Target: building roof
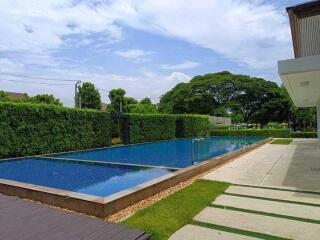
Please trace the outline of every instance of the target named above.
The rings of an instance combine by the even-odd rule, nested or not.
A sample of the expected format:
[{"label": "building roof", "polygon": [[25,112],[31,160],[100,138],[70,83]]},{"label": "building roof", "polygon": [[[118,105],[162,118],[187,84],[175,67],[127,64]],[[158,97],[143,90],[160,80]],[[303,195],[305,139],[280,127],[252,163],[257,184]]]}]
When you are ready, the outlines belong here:
[{"label": "building roof", "polygon": [[29,96],[25,93],[11,92],[6,92],[9,96],[10,97],[14,99],[25,99]]},{"label": "building roof", "polygon": [[300,4],[286,8],[287,12],[293,12],[300,18],[306,17],[310,17],[315,15],[319,15],[320,13],[320,1],[318,0],[314,0],[316,1],[311,1],[301,4]]}]

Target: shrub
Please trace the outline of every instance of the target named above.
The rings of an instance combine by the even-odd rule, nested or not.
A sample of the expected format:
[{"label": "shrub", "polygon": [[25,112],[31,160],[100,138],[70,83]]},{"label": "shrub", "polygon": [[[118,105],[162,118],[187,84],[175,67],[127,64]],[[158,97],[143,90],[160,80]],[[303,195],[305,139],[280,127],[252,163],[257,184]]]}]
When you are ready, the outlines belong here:
[{"label": "shrub", "polygon": [[157,141],[163,140],[174,139],[175,137],[175,116],[166,114],[125,114],[129,117],[130,139],[130,143],[137,143]]},{"label": "shrub", "polygon": [[107,112],[101,112],[93,110],[82,110],[51,105],[47,105],[24,103],[0,103],[0,157],[12,157],[66,151],[107,146],[111,144],[110,117]]},{"label": "shrub", "polygon": [[199,115],[183,114],[179,114],[181,115],[176,115],[176,118],[181,120],[181,125],[182,123],[181,130],[182,134],[178,137],[196,137],[207,136],[208,134],[209,129],[210,125],[209,119],[207,115]]},{"label": "shrub", "polygon": [[291,131],[290,136],[293,138],[317,138],[317,132],[292,132]]},{"label": "shrub", "polygon": [[289,138],[290,136],[290,131],[286,129],[262,129],[260,130],[212,130],[210,133],[211,136],[259,136],[268,137],[285,138]]}]

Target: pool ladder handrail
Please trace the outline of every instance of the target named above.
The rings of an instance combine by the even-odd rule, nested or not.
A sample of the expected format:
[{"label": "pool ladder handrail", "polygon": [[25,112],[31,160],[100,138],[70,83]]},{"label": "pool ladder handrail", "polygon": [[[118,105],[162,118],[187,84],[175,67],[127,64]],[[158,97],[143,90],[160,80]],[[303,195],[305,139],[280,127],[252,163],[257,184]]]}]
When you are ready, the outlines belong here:
[{"label": "pool ladder handrail", "polygon": [[[194,138],[196,139],[192,139],[192,149],[191,147],[192,155],[192,165],[193,165],[198,162],[200,161],[200,152],[201,142],[205,140],[204,138]],[[194,145],[197,144],[197,162],[194,161]]]}]

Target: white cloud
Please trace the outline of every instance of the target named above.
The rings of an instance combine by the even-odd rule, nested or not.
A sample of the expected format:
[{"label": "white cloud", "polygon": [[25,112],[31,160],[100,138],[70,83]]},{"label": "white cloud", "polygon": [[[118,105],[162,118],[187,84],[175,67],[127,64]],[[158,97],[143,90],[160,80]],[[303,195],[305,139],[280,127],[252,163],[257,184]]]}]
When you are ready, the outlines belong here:
[{"label": "white cloud", "polygon": [[129,49],[131,50],[117,51],[113,52],[117,55],[125,58],[137,60],[138,59],[148,59],[145,57],[147,57],[154,53],[150,51],[146,51],[139,49]]},{"label": "white cloud", "polygon": [[[62,0],[35,0],[25,1],[1,0],[0,5],[0,13],[1,17],[0,26],[1,35],[0,42],[0,51],[22,51],[33,52],[52,51],[64,45],[89,44],[93,41],[91,35],[97,33],[103,34],[104,43],[111,43],[123,39],[121,25],[126,25],[134,28],[184,40],[202,47],[208,48],[229,58],[253,68],[262,69],[275,67],[277,60],[285,58],[291,55],[292,49],[287,16],[285,11],[281,12],[270,4],[263,4],[263,1],[249,0],[245,1],[235,0],[201,0],[197,1],[191,0],[121,0],[99,1],[90,0],[84,1]],[[141,50],[134,49],[127,51],[117,52],[128,58],[137,58],[144,54]],[[77,43],[69,36],[76,36],[81,39]]]},{"label": "white cloud", "polygon": [[5,58],[0,58],[0,73],[3,72],[17,72],[21,71],[24,67],[24,65],[23,64],[14,62],[9,59]]},{"label": "white cloud", "polygon": [[186,61],[184,62],[179,64],[173,65],[169,65],[167,64],[161,65],[161,69],[168,70],[183,70],[195,68],[199,66],[200,64],[197,62],[190,61]]},{"label": "white cloud", "polygon": [[235,0],[201,0],[197,1],[191,0],[164,0],[160,1],[152,0],[115,0],[114,4],[120,2],[123,6],[125,1],[128,9],[125,14],[121,15],[122,22],[132,27],[162,35],[183,39],[196,45],[211,49],[220,54],[239,63],[256,69],[275,68],[277,60],[290,57],[292,50],[289,27],[287,17],[285,11],[281,12],[270,4],[260,4],[263,2],[249,0],[245,1]]},{"label": "white cloud", "polygon": [[39,52],[47,51],[56,49],[62,46],[67,41],[63,38],[70,35],[76,36],[79,35],[84,43],[90,39],[91,34],[98,33],[104,33],[106,39],[122,39],[122,32],[119,26],[114,23],[115,17],[108,5],[94,6],[93,1],[81,2],[76,4],[71,0],[31,0],[27,1],[15,0],[2,0],[0,3],[0,14],[1,18],[0,25],[1,36],[0,41],[0,51],[16,51]]}]

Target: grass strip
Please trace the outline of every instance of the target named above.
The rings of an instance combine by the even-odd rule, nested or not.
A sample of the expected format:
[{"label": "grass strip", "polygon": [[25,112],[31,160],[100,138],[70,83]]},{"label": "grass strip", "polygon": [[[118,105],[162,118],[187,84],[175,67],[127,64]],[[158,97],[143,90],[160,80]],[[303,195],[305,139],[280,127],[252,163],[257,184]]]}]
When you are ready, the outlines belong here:
[{"label": "grass strip", "polygon": [[320,204],[307,203],[303,202],[299,202],[287,200],[276,199],[272,198],[260,197],[256,196],[246,195],[231,193],[225,193],[223,194],[234,196],[249,198],[265,200],[273,201],[277,202],[290,203],[302,205],[312,206],[316,207],[320,207]]},{"label": "grass strip", "polygon": [[291,143],[293,140],[289,138],[290,139],[277,139],[271,142],[270,144],[287,145],[291,144]]},{"label": "grass strip", "polygon": [[320,220],[309,219],[297,217],[285,215],[273,213],[266,212],[253,210],[240,208],[221,205],[219,205],[211,204],[210,207],[218,208],[223,209],[237,211],[248,213],[251,213],[260,215],[273,217],[287,219],[292,220],[305,222],[317,224],[320,224]]},{"label": "grass strip", "polygon": [[230,184],[221,182],[202,180],[198,180],[177,192],[157,202],[151,206],[141,210],[129,218],[123,221],[122,224],[132,227],[143,229],[143,230],[152,234],[152,240],[167,240],[172,234],[185,225],[191,223],[194,216],[211,203],[214,199],[225,191],[225,190]]},{"label": "grass strip", "polygon": [[197,221],[193,221],[193,223],[191,224],[195,225],[213,229],[228,232],[243,235],[251,237],[258,238],[266,240],[290,240],[287,238],[283,238],[271,235],[255,232],[245,230],[234,228],[208,223],[201,222]]},{"label": "grass strip", "polygon": [[320,195],[320,192],[318,192],[303,190],[287,189],[274,187],[258,186],[253,185],[237,184],[231,184],[234,186],[238,186],[254,188],[263,189],[275,190],[282,191],[298,193],[302,193],[311,194]]}]

